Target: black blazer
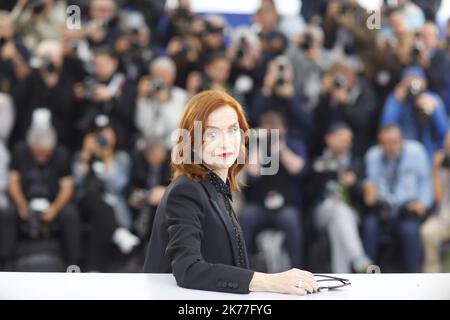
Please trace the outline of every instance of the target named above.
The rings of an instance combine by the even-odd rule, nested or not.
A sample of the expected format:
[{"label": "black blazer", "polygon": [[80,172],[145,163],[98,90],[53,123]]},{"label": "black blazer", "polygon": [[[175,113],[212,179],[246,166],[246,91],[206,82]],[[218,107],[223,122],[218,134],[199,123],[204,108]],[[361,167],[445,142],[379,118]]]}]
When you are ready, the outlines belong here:
[{"label": "black blazer", "polygon": [[180,176],[170,183],[157,209],[146,257],[144,272],[151,273],[173,273],[179,286],[194,289],[239,293],[249,293],[249,284],[255,272],[247,269],[236,267],[238,259],[238,246],[234,236],[233,226],[225,207],[216,190],[209,180],[205,179],[201,182],[194,181],[184,176]]}]

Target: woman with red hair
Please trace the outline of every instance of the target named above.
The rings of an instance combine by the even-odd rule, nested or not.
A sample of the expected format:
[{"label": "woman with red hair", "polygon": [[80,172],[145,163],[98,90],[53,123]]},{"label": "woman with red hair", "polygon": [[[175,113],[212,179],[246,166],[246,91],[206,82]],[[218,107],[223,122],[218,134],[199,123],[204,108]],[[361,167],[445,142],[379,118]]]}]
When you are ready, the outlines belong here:
[{"label": "woman with red hair", "polygon": [[159,204],[155,217],[144,268],[145,273],[173,273],[179,286],[194,289],[239,293],[248,293],[252,291],[260,291],[297,294],[302,295],[316,291],[318,287],[311,273],[297,269],[292,269],[283,273],[267,274],[250,271],[243,234],[230,203],[232,199],[231,192],[239,190],[241,186],[236,177],[248,162],[249,128],[241,105],[232,97],[223,91],[209,90],[200,93],[192,97],[185,108],[180,122],[176,143],[172,151],[172,180]]}]

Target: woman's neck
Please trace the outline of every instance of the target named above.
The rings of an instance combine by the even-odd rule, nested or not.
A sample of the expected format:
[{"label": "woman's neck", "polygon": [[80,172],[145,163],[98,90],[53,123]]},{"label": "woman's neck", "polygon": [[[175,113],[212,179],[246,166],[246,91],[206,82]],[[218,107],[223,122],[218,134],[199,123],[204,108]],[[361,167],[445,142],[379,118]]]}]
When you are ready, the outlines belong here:
[{"label": "woman's neck", "polygon": [[214,169],[213,172],[217,174],[225,183],[227,182],[228,170],[229,169]]},{"label": "woman's neck", "polygon": [[219,176],[225,183],[227,182],[228,172],[228,168],[219,168],[213,169],[208,166],[204,164],[203,164],[204,166]]}]

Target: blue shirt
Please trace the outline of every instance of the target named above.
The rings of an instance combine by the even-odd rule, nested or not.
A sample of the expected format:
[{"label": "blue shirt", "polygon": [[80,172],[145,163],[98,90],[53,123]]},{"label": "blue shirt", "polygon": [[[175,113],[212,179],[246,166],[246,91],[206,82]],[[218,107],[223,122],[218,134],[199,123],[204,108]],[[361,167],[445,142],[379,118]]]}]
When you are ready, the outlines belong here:
[{"label": "blue shirt", "polygon": [[381,126],[389,124],[395,124],[399,125],[405,138],[421,142],[425,147],[429,157],[431,159],[436,151],[442,148],[444,139],[448,129],[448,121],[445,109],[442,100],[436,94],[429,92],[425,92],[430,95],[436,100],[437,104],[435,109],[431,115],[430,121],[422,125],[416,118],[414,114],[414,107],[411,103],[398,101],[394,94],[390,94],[386,100],[381,118]]},{"label": "blue shirt", "polygon": [[404,140],[402,151],[398,161],[387,161],[380,146],[374,146],[368,150],[365,157],[366,171],[366,178],[368,182],[375,183],[378,189],[379,200],[388,202],[396,209],[407,202],[417,200],[429,208],[433,201],[433,192],[430,161],[422,144],[416,141]]}]

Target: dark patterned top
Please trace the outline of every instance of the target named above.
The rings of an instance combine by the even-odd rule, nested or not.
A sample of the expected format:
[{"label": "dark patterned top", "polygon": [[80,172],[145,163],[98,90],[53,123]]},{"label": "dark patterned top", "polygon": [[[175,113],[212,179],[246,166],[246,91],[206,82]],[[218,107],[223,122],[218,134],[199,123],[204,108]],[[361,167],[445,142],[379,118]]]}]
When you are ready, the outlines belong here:
[{"label": "dark patterned top", "polygon": [[232,200],[232,196],[231,191],[229,185],[224,182],[216,173],[210,171],[208,174],[208,179],[214,186],[216,190],[222,197],[229,216],[231,220],[234,231],[234,235],[236,239],[238,246],[238,251],[239,257],[238,266],[243,268],[247,268],[246,258],[246,254],[244,244],[238,224],[236,216],[232,207],[229,200]]}]

